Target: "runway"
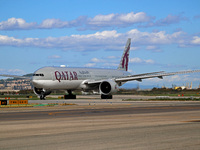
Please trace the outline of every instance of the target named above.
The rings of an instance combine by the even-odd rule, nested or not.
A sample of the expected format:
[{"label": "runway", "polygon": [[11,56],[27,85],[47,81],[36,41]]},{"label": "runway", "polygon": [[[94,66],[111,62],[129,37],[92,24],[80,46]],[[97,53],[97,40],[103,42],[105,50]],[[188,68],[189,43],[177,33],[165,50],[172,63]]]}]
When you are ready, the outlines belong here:
[{"label": "runway", "polygon": [[[160,101],[156,102],[142,102],[138,101],[130,102],[124,102],[119,100],[115,104],[113,99],[111,103],[106,101],[101,103],[99,102],[91,103],[91,101],[100,101],[98,100],[91,100],[89,105],[85,105],[88,100],[78,100],[80,105],[59,106],[51,107],[21,108],[10,108],[0,109],[0,149],[31,149],[66,149],[73,150],[81,149],[94,150],[113,149],[117,150],[126,149],[145,149],[153,150],[158,149],[199,149],[200,145],[200,102],[164,102]],[[79,101],[86,101],[85,103]]]}]

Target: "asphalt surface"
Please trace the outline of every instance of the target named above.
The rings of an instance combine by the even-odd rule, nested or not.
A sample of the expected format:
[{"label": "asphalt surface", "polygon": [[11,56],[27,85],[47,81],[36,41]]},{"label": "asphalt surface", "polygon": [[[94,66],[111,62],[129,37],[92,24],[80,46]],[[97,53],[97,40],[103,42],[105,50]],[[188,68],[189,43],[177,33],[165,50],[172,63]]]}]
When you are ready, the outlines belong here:
[{"label": "asphalt surface", "polygon": [[200,103],[199,105],[179,106],[161,106],[141,107],[127,107],[123,108],[118,106],[117,108],[113,107],[107,108],[101,108],[101,106],[91,107],[78,107],[74,106],[72,110],[69,110],[66,107],[64,108],[68,110],[58,110],[47,109],[40,111],[40,109],[38,110],[26,112],[14,112],[0,113],[1,122],[4,121],[26,120],[48,119],[50,119],[53,117],[59,118],[74,117],[78,117],[83,116],[81,117],[98,116],[115,115],[134,114],[138,114],[155,113],[172,112],[176,112],[191,111],[200,110]]},{"label": "asphalt surface", "polygon": [[[152,150],[159,149],[176,149],[181,150],[186,149],[190,150],[191,149],[198,150],[200,146],[200,102],[190,102],[178,101],[173,102],[153,101],[132,101],[134,102],[123,101],[120,98],[107,101],[103,101],[96,99],[82,99],[70,101],[70,102],[76,103],[76,105],[71,105],[48,107],[18,108],[0,108],[0,149],[4,150],[9,149],[17,149],[21,150],[26,149],[53,149],[67,149],[71,150],[84,149],[90,150],[115,149],[115,150],[128,149],[144,150],[148,149]],[[44,103],[44,101],[36,101],[39,103]]]}]

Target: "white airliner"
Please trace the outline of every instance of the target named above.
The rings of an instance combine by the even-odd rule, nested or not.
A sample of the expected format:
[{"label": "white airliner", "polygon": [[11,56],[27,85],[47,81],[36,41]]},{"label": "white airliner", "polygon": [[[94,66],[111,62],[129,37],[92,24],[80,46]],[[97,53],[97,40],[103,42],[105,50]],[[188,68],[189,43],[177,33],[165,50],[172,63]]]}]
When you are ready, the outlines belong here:
[{"label": "white airliner", "polygon": [[[76,95],[72,95],[72,91],[77,90],[81,90],[85,92],[92,91],[98,91],[101,95],[101,99],[112,99],[112,95],[118,91],[118,87],[129,81],[135,80],[140,81],[143,79],[152,78],[157,77],[161,79],[165,76],[168,76],[178,74],[192,73],[196,72],[200,72],[200,70],[187,71],[183,71],[167,73],[163,72],[164,71],[158,72],[154,72],[142,74],[132,75],[128,72],[129,53],[130,51],[131,40],[130,37],[127,41],[121,60],[117,69],[105,69],[83,68],[79,68],[57,67],[46,67],[39,69],[35,71],[31,79],[34,87],[34,93],[40,97],[40,99],[44,99],[48,95],[54,90],[65,90],[69,93],[64,97],[67,99],[76,99]],[[16,77],[27,78],[22,76],[16,76],[10,75],[0,74],[0,76],[12,77]]]}]

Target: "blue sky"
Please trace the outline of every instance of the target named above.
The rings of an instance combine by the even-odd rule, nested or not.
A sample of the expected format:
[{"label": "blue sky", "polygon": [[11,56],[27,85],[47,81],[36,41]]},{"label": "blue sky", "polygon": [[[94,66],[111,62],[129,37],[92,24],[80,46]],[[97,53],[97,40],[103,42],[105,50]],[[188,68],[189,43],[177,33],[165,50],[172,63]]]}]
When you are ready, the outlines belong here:
[{"label": "blue sky", "polygon": [[[199,8],[200,4],[200,0],[170,0],[166,1],[154,0],[108,0],[95,1],[89,0],[75,0],[71,1],[63,0],[16,0],[0,0],[0,51],[1,55],[0,64],[0,73],[15,74],[20,75],[28,73],[32,73],[39,68],[45,66],[55,66],[64,65],[72,67],[87,67],[110,68],[117,68],[127,38],[132,38],[130,58],[129,71],[134,74],[157,71],[164,71],[171,72],[176,71],[200,69],[200,63],[199,59],[200,51],[200,13]],[[173,83],[180,85],[185,84],[192,81],[194,86],[198,86],[200,82],[199,74],[192,74],[190,75],[179,75],[165,78],[164,80],[153,79],[145,80],[139,84],[148,85],[164,85],[169,86]],[[129,85],[138,83],[133,81]]]}]

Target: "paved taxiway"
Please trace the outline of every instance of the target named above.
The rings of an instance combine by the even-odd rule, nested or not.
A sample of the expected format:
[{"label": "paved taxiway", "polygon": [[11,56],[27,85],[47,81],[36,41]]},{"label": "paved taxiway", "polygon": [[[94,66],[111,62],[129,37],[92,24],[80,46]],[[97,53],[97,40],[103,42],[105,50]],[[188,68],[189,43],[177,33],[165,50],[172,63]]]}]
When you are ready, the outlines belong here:
[{"label": "paved taxiway", "polygon": [[[112,100],[104,101],[97,99],[77,99],[77,105],[58,106],[50,107],[18,108],[0,108],[0,149],[50,149],[85,149],[89,150],[102,149],[113,149],[117,150],[126,149],[153,149],[194,149],[198,150],[200,146],[200,102],[186,102],[174,101],[170,102],[154,101],[134,101],[130,102],[124,101],[118,98]],[[76,103],[76,99],[70,102]]]}]

